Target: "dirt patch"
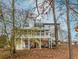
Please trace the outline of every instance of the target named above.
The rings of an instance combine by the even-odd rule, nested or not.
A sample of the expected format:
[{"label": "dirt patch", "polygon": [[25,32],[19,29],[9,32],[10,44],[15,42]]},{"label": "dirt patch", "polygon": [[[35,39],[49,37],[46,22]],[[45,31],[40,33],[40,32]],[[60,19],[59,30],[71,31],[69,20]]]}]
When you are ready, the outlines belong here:
[{"label": "dirt patch", "polygon": [[1,49],[0,50],[0,59],[8,59],[10,55],[10,51],[9,50]]},{"label": "dirt patch", "polygon": [[[57,48],[51,48],[53,49],[46,48],[38,49],[34,48],[36,49],[26,50],[24,50],[20,51],[22,50],[18,51],[17,52],[17,53],[9,59],[69,59],[69,54],[68,56],[69,50],[68,52],[68,47],[59,47]],[[77,55],[78,50],[77,47],[73,46],[73,59],[79,59],[77,58],[78,56],[77,57],[78,53]]]}]

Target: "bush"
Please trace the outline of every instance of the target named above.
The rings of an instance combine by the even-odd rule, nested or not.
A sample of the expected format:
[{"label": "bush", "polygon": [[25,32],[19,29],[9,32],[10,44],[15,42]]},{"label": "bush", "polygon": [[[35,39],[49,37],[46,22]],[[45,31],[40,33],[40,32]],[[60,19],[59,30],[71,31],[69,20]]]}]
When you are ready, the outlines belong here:
[{"label": "bush", "polygon": [[7,36],[5,35],[1,35],[0,38],[0,48],[2,48],[6,47],[7,43]]}]

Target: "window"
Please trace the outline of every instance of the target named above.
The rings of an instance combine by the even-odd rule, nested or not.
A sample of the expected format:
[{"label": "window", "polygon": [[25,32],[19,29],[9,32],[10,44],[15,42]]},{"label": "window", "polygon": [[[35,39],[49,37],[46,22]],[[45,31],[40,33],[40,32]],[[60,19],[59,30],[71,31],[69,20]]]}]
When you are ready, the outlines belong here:
[{"label": "window", "polygon": [[25,27],[29,27],[29,23],[25,23],[24,26]]},{"label": "window", "polygon": [[41,35],[44,35],[44,32],[41,32]]},{"label": "window", "polygon": [[40,35],[40,32],[37,32],[37,35]]},{"label": "window", "polygon": [[46,35],[48,35],[48,32],[46,32]]}]

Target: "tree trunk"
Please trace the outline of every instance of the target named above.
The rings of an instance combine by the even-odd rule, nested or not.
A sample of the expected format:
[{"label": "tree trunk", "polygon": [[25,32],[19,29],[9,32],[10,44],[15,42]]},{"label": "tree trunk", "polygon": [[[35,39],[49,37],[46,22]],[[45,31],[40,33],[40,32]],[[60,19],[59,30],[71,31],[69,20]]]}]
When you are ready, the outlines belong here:
[{"label": "tree trunk", "polygon": [[12,41],[13,45],[12,52],[13,54],[16,53],[15,44],[15,12],[14,8],[16,8],[14,6],[15,0],[12,0],[12,14],[13,18],[12,16],[13,22],[13,37]]},{"label": "tree trunk", "polygon": [[69,59],[73,59],[72,54],[72,48],[71,35],[71,31],[70,26],[69,13],[69,2],[70,1],[66,0],[66,4],[67,14],[66,13],[67,22],[68,32],[68,36],[69,48]]},{"label": "tree trunk", "polygon": [[57,47],[58,41],[57,43],[58,39],[58,34],[57,23],[55,12],[55,0],[53,0],[51,4],[52,9],[53,13],[54,24],[55,30],[55,41]]}]

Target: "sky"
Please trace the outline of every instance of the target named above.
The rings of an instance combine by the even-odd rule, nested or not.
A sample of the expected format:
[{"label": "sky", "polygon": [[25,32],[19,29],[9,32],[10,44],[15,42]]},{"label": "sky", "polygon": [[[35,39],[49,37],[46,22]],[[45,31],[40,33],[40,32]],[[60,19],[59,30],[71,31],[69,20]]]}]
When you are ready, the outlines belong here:
[{"label": "sky", "polygon": [[[20,3],[21,8],[24,8],[24,9],[30,9],[36,5],[34,3],[35,0],[26,0],[24,2],[22,2],[23,0],[19,0],[17,2]],[[72,34],[72,38],[75,38],[76,33],[73,27],[74,26],[74,22],[71,21],[70,23],[71,23],[71,31],[72,33],[71,33]],[[44,22],[49,22],[50,23],[50,22],[53,22],[52,19],[54,18],[52,17],[53,16],[48,14],[48,20],[46,19],[45,18],[47,18],[44,14],[44,17],[46,17],[44,18]],[[66,26],[66,23],[63,21],[63,23],[61,23],[61,25],[63,28],[62,28],[63,30],[66,29],[67,30],[67,26]],[[71,3],[77,3],[77,0],[73,0],[73,1],[71,1]],[[43,0],[38,0],[38,5],[39,3],[42,3]],[[56,11],[56,15],[59,13],[59,11]],[[48,10],[48,11],[51,14],[53,12]],[[71,15],[70,20],[72,20],[73,18]],[[65,17],[65,15],[59,19],[63,19],[63,17]],[[22,3],[24,3],[22,4]],[[51,19],[49,20],[49,19]],[[30,7],[29,6],[30,6]],[[60,21],[61,22],[61,21]],[[63,26],[64,25],[64,26]]]},{"label": "sky", "polygon": [[[35,0],[15,0],[17,1],[15,5],[16,5],[16,9],[19,9],[30,10],[35,7],[36,7],[35,2]],[[52,22],[53,24],[53,16],[52,12],[53,14],[52,9],[49,8],[46,10],[47,14],[48,15],[44,14],[39,16],[38,19],[40,19],[41,17],[42,21],[43,22],[47,22],[51,23]],[[58,24],[59,22],[62,29],[63,30],[67,31],[66,18],[66,12],[63,16],[62,14],[62,17],[61,17],[57,20]],[[70,21],[71,25],[71,29],[72,39],[75,39],[77,37],[75,35],[78,33],[74,31],[76,30],[74,29],[75,25],[74,26],[75,22],[71,20],[74,20],[74,16],[73,18],[70,14],[70,18],[71,22]],[[9,5],[9,0],[5,0],[7,1],[3,0],[3,2],[7,5],[9,6],[7,7],[11,7],[11,5]],[[60,16],[59,15],[62,11],[60,10],[59,12],[58,9],[56,9],[56,16]],[[42,3],[44,1],[42,0],[38,0],[38,4]],[[77,0],[72,0],[74,1],[70,0],[72,3],[77,3]],[[37,14],[37,10],[36,10],[33,12]],[[62,8],[65,9],[64,11],[66,11],[66,10],[65,7]],[[76,16],[76,20],[79,20],[77,18]],[[48,5],[47,3],[46,5]],[[10,1],[11,1],[12,0],[10,0]],[[56,4],[56,6],[57,6],[57,5]],[[43,16],[43,17],[42,18],[42,16]]]}]

